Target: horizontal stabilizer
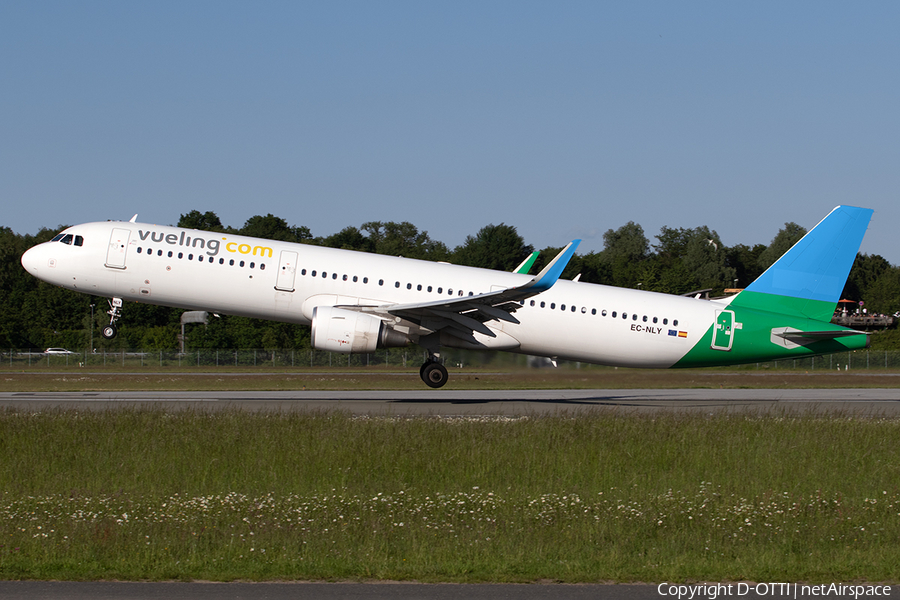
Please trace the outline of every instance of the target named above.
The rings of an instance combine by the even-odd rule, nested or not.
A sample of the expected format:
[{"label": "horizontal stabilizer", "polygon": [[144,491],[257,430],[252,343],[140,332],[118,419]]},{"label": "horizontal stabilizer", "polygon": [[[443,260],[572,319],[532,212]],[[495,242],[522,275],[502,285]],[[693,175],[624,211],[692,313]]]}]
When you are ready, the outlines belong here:
[{"label": "horizontal stabilizer", "polygon": [[787,339],[799,339],[803,338],[807,339],[818,340],[834,339],[851,336],[860,335],[866,335],[866,333],[861,331],[847,330],[841,330],[837,331],[787,331],[778,335]]},{"label": "horizontal stabilizer", "polygon": [[790,327],[772,328],[770,341],[776,345],[783,346],[790,349],[802,346],[806,346],[820,342],[861,335],[867,335],[866,332],[844,329],[812,331],[803,331]]}]

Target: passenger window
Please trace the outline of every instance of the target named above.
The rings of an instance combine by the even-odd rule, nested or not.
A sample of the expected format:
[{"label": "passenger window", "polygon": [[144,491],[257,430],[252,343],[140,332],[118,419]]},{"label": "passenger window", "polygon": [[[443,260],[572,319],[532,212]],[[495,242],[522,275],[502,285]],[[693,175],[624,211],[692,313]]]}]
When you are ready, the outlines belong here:
[{"label": "passenger window", "polygon": [[77,235],[75,236],[74,245],[77,246],[83,246],[84,237]]},{"label": "passenger window", "polygon": [[430,293],[431,293],[433,289],[432,286],[427,286],[427,292]]},{"label": "passenger window", "polygon": [[458,296],[463,296],[464,294],[465,293],[461,290],[458,291]]},{"label": "passenger window", "polygon": [[172,251],[168,251],[167,256],[170,258],[174,256],[172,255],[174,255]]},{"label": "passenger window", "polygon": [[395,288],[399,288],[400,286],[400,282],[398,281],[396,282],[395,283]]},{"label": "passenger window", "polygon": [[265,266],[267,266],[263,263],[261,263],[260,266],[260,270],[265,270]]},{"label": "passenger window", "polygon": [[140,253],[142,252],[142,248],[140,247],[137,248],[137,253],[141,254]]},{"label": "passenger window", "polygon": [[448,295],[452,295],[453,293],[453,292],[452,288],[448,288]]},{"label": "passenger window", "polygon": [[601,312],[601,316],[605,317],[606,315],[607,317],[607,312],[604,308]]},{"label": "passenger window", "polygon": [[[317,271],[315,270],[314,269],[311,273],[311,276],[314,277],[317,275]],[[240,266],[243,266],[243,260],[240,264]]]},{"label": "passenger window", "polygon": [[673,326],[677,327],[678,325],[678,320],[673,320]]},{"label": "passenger window", "polygon": [[668,324],[668,319],[666,318],[663,319],[663,324],[666,325]]},{"label": "passenger window", "polygon": [[363,279],[363,283],[366,284],[368,283],[368,277],[364,277]]},{"label": "passenger window", "polygon": [[648,323],[648,318],[645,314],[642,319],[642,321],[646,323],[647,321]]},{"label": "passenger window", "polygon": [[358,277],[357,276],[353,276],[352,280],[355,284],[358,281]]},{"label": "passenger window", "polygon": [[622,312],[624,313],[622,313],[622,318],[625,319],[627,319],[627,313]]},{"label": "passenger window", "polygon": [[556,308],[556,304],[555,303],[551,303],[550,306],[551,309],[555,309]]},{"label": "passenger window", "polygon": [[[219,264],[222,265],[224,265],[224,258],[220,258],[219,260]],[[170,254],[171,256],[171,253]]]},{"label": "passenger window", "polygon": [[188,260],[193,260],[193,254],[188,254]]},{"label": "passenger window", "polygon": [[543,308],[545,307],[545,302],[543,301],[540,302],[540,307]]},{"label": "passenger window", "polygon": [[[183,258],[183,253],[181,252],[179,252],[177,256],[179,260]],[[233,264],[233,261],[232,262]]]},{"label": "passenger window", "polygon": [[[239,266],[242,267],[244,267],[245,263],[243,260],[239,262]],[[313,275],[315,275],[315,271],[314,270]]]},{"label": "passenger window", "polygon": [[[332,274],[332,279],[335,280],[337,279],[337,274],[335,273]],[[251,265],[252,267],[252,262]]]},{"label": "passenger window", "polygon": [[344,274],[342,277],[342,281],[348,281],[348,275]]},{"label": "passenger window", "polygon": [[[570,310],[572,311],[570,312],[576,312],[576,306],[572,305]],[[585,310],[586,309],[582,308],[582,312],[585,312]]]},{"label": "passenger window", "polygon": [[440,294],[442,294],[443,290],[442,291],[442,287],[438,287],[437,289],[437,293]]},{"label": "passenger window", "polygon": [[324,272],[323,270],[322,274],[322,278],[327,278],[327,272]]},{"label": "passenger window", "polygon": [[592,308],[591,313],[592,315],[596,315],[597,314],[597,310],[594,308]]},{"label": "passenger window", "polygon": [[410,290],[412,289],[412,285],[411,283],[407,283],[406,289]]},{"label": "passenger window", "polygon": [[632,320],[635,321],[637,321],[638,317],[637,313],[632,315]]},{"label": "passenger window", "polygon": [[383,286],[384,282],[383,278],[382,280],[381,278],[378,283],[379,286]]},{"label": "passenger window", "polygon": [[655,325],[658,322],[658,318],[657,317],[653,317],[652,321]]},{"label": "passenger window", "polygon": [[249,268],[253,269],[255,267],[255,263],[254,262],[250,262],[249,267]]},{"label": "passenger window", "polygon": [[611,314],[612,319],[617,317],[617,313],[618,312],[614,311]]},{"label": "passenger window", "polygon": [[417,291],[422,291],[422,285],[420,284],[418,285],[417,286]]},{"label": "passenger window", "polygon": [[567,305],[563,304],[562,303],[560,307],[562,311],[565,311],[566,310],[566,306]]}]

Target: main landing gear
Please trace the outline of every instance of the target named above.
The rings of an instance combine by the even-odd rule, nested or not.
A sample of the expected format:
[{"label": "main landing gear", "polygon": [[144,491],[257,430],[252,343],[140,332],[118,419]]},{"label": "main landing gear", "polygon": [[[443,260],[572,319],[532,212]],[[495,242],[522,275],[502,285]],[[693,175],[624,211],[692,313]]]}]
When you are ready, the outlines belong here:
[{"label": "main landing gear", "polygon": [[425,384],[432,388],[440,388],[448,381],[448,374],[447,370],[442,364],[437,361],[437,356],[431,353],[420,369],[420,376]]},{"label": "main landing gear", "polygon": [[109,300],[110,310],[106,313],[110,315],[110,323],[101,329],[101,336],[106,339],[111,339],[115,337],[117,333],[117,327],[115,323],[121,316],[123,302],[121,298],[113,298]]}]

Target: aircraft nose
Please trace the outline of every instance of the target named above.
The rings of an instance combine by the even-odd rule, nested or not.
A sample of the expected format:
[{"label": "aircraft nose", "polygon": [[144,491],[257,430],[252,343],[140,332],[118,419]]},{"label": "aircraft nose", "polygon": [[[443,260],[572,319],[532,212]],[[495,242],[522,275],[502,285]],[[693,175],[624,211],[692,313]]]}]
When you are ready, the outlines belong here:
[{"label": "aircraft nose", "polygon": [[40,245],[32,248],[23,253],[21,260],[21,264],[26,271],[35,276],[38,276],[41,266],[43,252]]}]

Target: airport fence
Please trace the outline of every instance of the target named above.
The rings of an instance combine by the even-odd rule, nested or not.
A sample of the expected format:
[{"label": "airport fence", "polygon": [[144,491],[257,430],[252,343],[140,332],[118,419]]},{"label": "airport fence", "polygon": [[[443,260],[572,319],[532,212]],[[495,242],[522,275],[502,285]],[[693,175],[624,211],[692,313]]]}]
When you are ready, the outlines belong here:
[{"label": "airport fence", "polygon": [[[388,349],[365,354],[351,355],[308,349],[267,350],[261,349],[238,350],[232,349],[178,351],[164,350],[142,351],[46,353],[40,350],[10,350],[0,353],[0,367],[16,370],[29,368],[98,367],[211,369],[220,368],[244,369],[377,368],[388,369],[419,368],[425,357],[425,352],[414,348]],[[900,351],[882,350],[858,350],[821,356],[754,363],[732,367],[737,369],[826,371],[867,370],[900,370]],[[550,360],[509,353],[444,350],[441,358],[449,367],[487,367],[499,369],[550,366]],[[610,368],[584,363],[559,360],[559,366],[566,368]]]},{"label": "airport fence", "polygon": [[379,366],[394,367],[419,366],[424,355],[417,351],[391,349],[367,354],[351,355],[315,350],[274,350],[252,349],[247,350],[219,349],[215,350],[195,350],[184,352],[165,350],[143,351],[108,351],[57,353],[47,353],[35,350],[26,351],[10,350],[2,363],[12,368],[31,367],[59,367],[66,366],[95,367],[99,366],[185,368],[261,368],[372,367]]}]

